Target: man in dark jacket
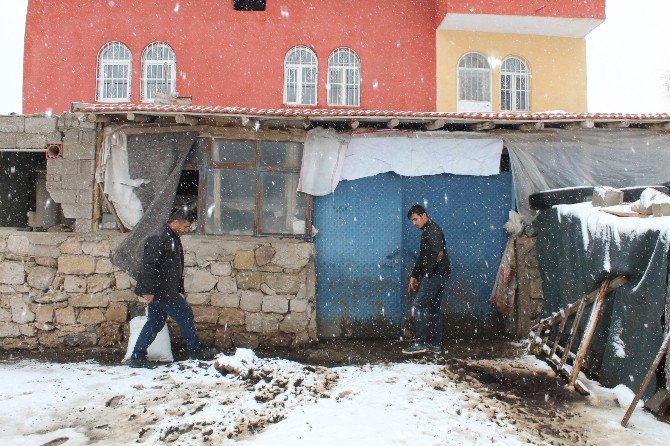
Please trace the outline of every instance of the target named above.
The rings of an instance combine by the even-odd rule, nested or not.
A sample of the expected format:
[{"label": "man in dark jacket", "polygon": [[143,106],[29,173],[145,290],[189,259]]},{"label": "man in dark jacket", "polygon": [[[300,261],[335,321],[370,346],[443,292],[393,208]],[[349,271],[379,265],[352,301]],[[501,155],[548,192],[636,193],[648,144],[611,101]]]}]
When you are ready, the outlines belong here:
[{"label": "man in dark jacket", "polygon": [[179,235],[188,232],[191,223],[188,214],[180,208],[173,211],[165,227],[156,234],[148,238],[145,244],[143,256],[143,265],[134,293],[143,297],[147,302],[147,320],[138,337],[129,363],[131,367],[153,368],[155,364],[147,360],[147,350],[165,324],[168,315],[179,324],[181,334],[186,342],[190,357],[194,359],[207,359],[214,356],[215,352],[211,349],[203,349],[196,332],[192,310],[182,295],[184,291],[184,255]]},{"label": "man in dark jacket", "polygon": [[440,227],[430,219],[425,209],[419,205],[415,205],[410,208],[407,215],[415,227],[421,230],[420,253],[409,280],[408,294],[417,291],[412,308],[415,318],[416,342],[403,350],[403,353],[410,354],[423,353],[427,351],[440,352],[443,330],[443,324],[441,310],[441,303],[446,281],[450,273],[450,264],[444,236]]}]

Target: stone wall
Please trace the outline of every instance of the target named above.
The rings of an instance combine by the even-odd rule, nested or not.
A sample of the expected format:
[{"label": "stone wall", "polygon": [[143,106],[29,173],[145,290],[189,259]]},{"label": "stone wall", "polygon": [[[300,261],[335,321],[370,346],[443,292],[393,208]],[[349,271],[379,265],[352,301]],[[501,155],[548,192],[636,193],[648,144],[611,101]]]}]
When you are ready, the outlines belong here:
[{"label": "stone wall", "polygon": [[507,331],[516,338],[523,338],[527,336],[531,328],[539,319],[542,310],[543,298],[542,281],[536,255],[536,244],[537,238],[523,236],[516,239],[517,290],[514,311],[511,317],[507,319]]},{"label": "stone wall", "polygon": [[[129,330],[128,321],[135,315],[144,315],[146,304],[132,293],[133,282],[129,276],[112,265],[110,256],[124,236],[114,233],[81,234],[69,233],[20,233],[9,230],[0,230],[0,346],[4,349],[24,349],[70,347],[126,347]],[[186,299],[192,306],[198,331],[204,343],[222,348],[232,345],[243,346],[302,344],[316,339],[315,283],[313,244],[304,241],[263,238],[240,239],[228,237],[184,236]],[[181,342],[174,325],[171,329],[173,344]]]}]

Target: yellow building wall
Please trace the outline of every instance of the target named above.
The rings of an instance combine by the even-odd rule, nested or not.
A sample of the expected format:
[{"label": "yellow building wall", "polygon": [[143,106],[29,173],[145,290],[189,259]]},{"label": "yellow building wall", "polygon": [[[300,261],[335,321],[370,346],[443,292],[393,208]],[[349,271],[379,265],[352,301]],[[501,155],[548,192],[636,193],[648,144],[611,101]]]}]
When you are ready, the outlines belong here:
[{"label": "yellow building wall", "polygon": [[506,56],[522,57],[530,71],[530,112],[538,112],[552,110],[562,110],[568,112],[587,112],[586,46],[585,39],[530,35],[438,30],[436,34],[437,64],[437,111],[453,112],[457,111],[457,69],[460,58],[468,52],[479,52],[488,58],[492,68],[492,112],[500,111],[500,64]]}]

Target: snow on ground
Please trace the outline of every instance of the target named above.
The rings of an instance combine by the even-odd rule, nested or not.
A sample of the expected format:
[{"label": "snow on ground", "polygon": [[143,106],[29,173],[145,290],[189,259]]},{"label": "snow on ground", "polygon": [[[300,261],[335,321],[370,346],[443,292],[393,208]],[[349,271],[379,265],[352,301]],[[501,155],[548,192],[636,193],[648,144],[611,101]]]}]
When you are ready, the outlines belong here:
[{"label": "snow on ground", "polygon": [[221,357],[215,362],[184,361],[146,371],[120,366],[105,366],[93,362],[60,364],[25,360],[0,362],[0,444],[14,445],[155,444],[235,444],[252,445],[317,444],[321,446],[348,444],[420,445],[617,444],[663,444],[670,435],[670,425],[660,422],[640,408],[635,413],[627,430],[618,425],[626,409],[617,404],[618,391],[600,388],[597,383],[587,382],[594,393],[587,399],[565,388],[547,365],[531,357],[486,360],[437,358],[417,359],[405,362],[326,368],[277,359],[260,359],[248,350],[239,349],[235,357]]}]

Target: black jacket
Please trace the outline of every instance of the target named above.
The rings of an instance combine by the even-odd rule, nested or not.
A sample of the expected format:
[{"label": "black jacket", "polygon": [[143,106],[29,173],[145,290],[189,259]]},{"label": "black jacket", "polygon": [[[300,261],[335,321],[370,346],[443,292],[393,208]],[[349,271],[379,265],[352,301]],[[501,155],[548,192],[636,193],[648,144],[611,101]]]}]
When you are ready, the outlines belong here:
[{"label": "black jacket", "polygon": [[[445,239],[441,228],[430,219],[422,229],[419,256],[410,276],[419,280],[424,277],[429,277],[434,275],[447,276],[451,273],[449,256],[447,252]],[[438,261],[439,252],[443,252],[442,260]]]},{"label": "black jacket", "polygon": [[135,293],[140,296],[152,294],[160,297],[184,292],[183,272],[184,266],[183,250],[179,236],[166,225],[159,233],[148,238],[144,248],[142,270],[138,278]]}]

